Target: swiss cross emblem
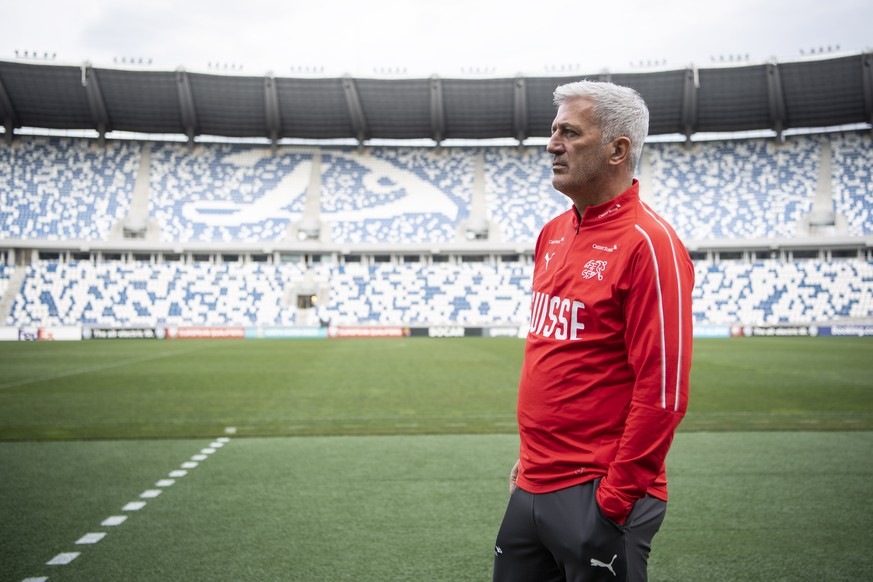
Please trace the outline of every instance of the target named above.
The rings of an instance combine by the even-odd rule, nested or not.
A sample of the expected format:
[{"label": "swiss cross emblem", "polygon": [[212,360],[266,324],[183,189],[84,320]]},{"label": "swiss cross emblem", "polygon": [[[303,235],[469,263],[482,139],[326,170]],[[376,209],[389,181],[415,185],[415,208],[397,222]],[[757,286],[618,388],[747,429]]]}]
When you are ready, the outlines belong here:
[{"label": "swiss cross emblem", "polygon": [[604,279],[602,274],[607,265],[607,261],[603,260],[590,260],[585,265],[581,273],[582,277],[585,279],[591,279],[595,277],[599,280]]}]

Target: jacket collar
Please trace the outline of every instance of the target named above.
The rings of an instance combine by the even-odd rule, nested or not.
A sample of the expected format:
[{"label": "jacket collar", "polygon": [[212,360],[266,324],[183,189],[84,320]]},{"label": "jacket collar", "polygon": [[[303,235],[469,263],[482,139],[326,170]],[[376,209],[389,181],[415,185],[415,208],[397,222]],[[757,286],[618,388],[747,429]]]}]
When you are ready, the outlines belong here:
[{"label": "jacket collar", "polygon": [[586,208],[580,222],[578,210],[574,210],[574,226],[602,222],[612,220],[621,216],[639,200],[639,180],[633,179],[632,185],[621,194],[603,204],[595,206],[590,206]]}]

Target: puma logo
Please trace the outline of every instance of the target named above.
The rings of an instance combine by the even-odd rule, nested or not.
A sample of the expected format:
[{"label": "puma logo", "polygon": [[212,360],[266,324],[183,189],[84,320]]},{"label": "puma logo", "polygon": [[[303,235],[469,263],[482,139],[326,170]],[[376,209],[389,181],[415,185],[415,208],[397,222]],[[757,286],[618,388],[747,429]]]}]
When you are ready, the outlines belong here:
[{"label": "puma logo", "polygon": [[550,260],[554,257],[556,253],[552,252],[551,257],[547,251],[544,256],[546,264],[546,269],[548,270]]},{"label": "puma logo", "polygon": [[617,576],[612,566],[617,557],[617,553],[609,563],[605,563],[593,558],[590,561],[591,566],[607,568],[611,572],[613,576]]}]

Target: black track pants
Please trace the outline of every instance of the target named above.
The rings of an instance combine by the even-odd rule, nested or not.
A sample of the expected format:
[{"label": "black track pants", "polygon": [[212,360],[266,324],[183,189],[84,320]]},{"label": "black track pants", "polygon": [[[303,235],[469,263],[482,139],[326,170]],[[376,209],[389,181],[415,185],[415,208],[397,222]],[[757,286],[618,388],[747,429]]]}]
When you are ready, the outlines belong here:
[{"label": "black track pants", "polygon": [[511,496],[496,542],[493,582],[598,582],[602,581],[643,582],[647,581],[647,562],[652,540],[664,518],[667,503],[650,496],[638,500],[624,525],[619,526],[602,514],[594,496],[599,480],[544,494],[532,494],[517,488]]}]

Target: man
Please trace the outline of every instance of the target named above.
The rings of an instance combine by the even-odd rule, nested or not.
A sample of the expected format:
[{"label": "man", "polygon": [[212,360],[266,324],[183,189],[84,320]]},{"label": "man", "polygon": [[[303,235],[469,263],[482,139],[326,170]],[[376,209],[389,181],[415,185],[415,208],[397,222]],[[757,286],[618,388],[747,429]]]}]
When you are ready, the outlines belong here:
[{"label": "man", "polygon": [[510,475],[510,500],[496,540],[493,580],[503,582],[573,582],[605,580],[645,581],[650,544],[665,515],[667,496],[664,462],[675,431],[686,410],[691,359],[693,266],[684,246],[668,224],[639,199],[639,185],[633,176],[648,130],[648,108],[636,91],[608,83],[582,81],[558,87],[554,94],[557,111],[547,149],[552,156],[553,186],[573,201],[573,207],[544,226],[536,243],[530,322],[520,380],[517,414],[520,437],[520,456]]}]

